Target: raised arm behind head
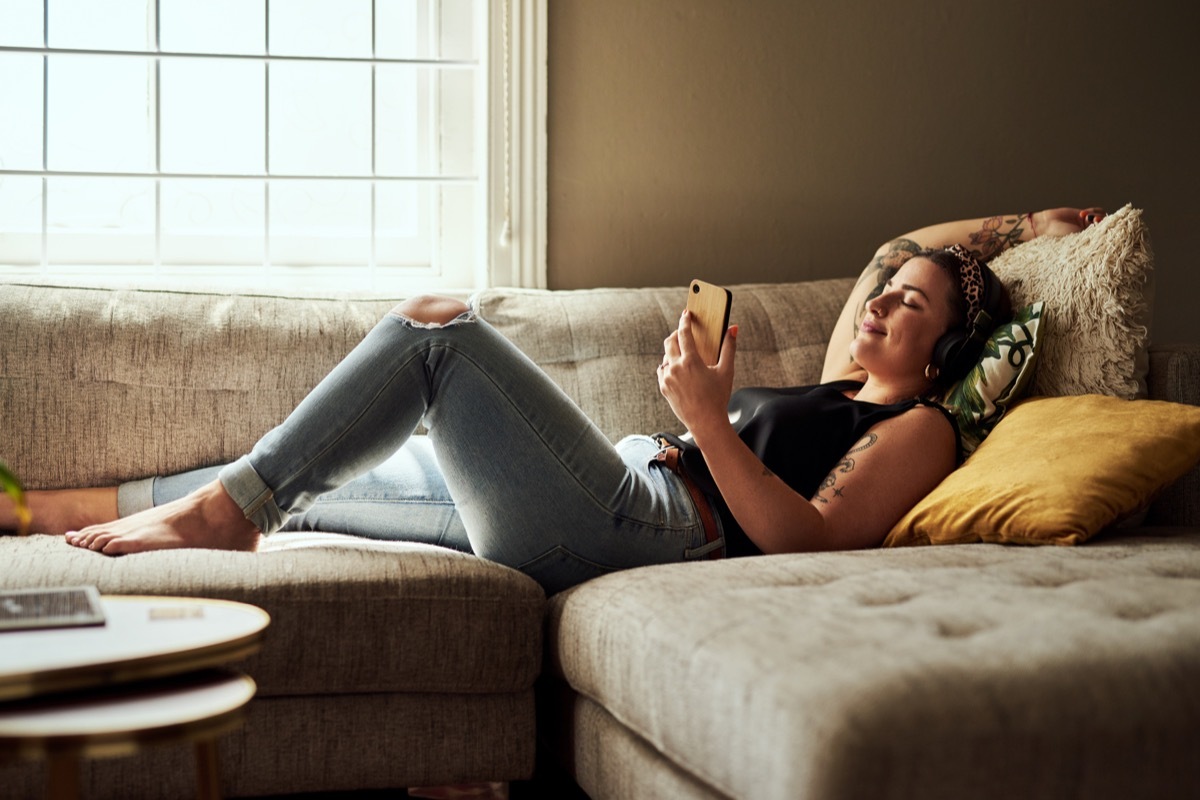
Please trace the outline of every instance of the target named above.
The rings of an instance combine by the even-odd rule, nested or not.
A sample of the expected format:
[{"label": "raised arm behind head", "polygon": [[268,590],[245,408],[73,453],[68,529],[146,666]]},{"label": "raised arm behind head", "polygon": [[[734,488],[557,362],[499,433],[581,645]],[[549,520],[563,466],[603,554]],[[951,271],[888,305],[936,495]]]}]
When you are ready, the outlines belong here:
[{"label": "raised arm behind head", "polygon": [[826,382],[844,379],[864,379],[865,373],[849,354],[849,348],[865,313],[865,304],[880,293],[887,282],[908,259],[922,250],[948,247],[957,244],[966,248],[977,258],[986,262],[1013,246],[1040,236],[1062,236],[1077,232],[1103,218],[1104,214],[1099,208],[1082,209],[1064,207],[1023,214],[1010,214],[940,223],[915,230],[881,245],[859,277],[838,319],[827,349],[821,381]]}]

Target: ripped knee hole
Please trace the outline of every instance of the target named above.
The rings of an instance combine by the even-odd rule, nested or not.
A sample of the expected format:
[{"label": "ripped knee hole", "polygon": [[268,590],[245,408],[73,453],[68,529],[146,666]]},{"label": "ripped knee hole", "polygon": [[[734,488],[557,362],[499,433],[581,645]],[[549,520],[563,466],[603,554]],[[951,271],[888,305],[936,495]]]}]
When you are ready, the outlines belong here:
[{"label": "ripped knee hole", "polygon": [[455,298],[431,295],[420,295],[405,300],[393,308],[390,313],[417,327],[425,327],[432,328],[448,326],[454,324],[473,321],[475,312],[469,305]]}]

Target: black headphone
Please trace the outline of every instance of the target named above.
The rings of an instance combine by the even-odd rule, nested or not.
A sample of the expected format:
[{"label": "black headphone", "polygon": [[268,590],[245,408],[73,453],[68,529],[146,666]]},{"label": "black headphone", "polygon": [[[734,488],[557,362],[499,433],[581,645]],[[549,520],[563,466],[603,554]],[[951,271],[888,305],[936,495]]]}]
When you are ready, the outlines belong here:
[{"label": "black headphone", "polygon": [[931,364],[939,369],[938,381],[945,385],[962,379],[978,361],[985,343],[998,323],[999,307],[1005,292],[999,278],[985,265],[981,271],[984,284],[979,311],[972,320],[968,320],[965,326],[948,331],[935,344]]}]

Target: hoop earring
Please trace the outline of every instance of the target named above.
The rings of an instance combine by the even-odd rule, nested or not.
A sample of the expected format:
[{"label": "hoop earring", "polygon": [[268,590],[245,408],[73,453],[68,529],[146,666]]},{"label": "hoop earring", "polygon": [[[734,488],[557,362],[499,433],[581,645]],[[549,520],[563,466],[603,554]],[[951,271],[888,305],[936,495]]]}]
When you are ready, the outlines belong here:
[{"label": "hoop earring", "polygon": [[935,381],[940,374],[940,369],[936,366],[932,364],[928,364],[924,372],[926,378],[931,381]]}]

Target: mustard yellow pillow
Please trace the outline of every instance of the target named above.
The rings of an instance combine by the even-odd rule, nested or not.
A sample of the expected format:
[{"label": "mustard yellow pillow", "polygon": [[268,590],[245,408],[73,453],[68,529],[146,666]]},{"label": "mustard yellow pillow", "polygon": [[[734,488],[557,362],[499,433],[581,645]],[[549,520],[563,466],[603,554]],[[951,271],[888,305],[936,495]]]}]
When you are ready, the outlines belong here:
[{"label": "mustard yellow pillow", "polygon": [[1079,544],[1116,522],[1148,505],[1155,495],[1200,461],[1200,407],[1152,400],[1127,400],[1097,395],[1061,397],[1033,397],[1014,406],[968,460],[897,523],[884,541],[884,546],[978,542],[1029,544]]}]

